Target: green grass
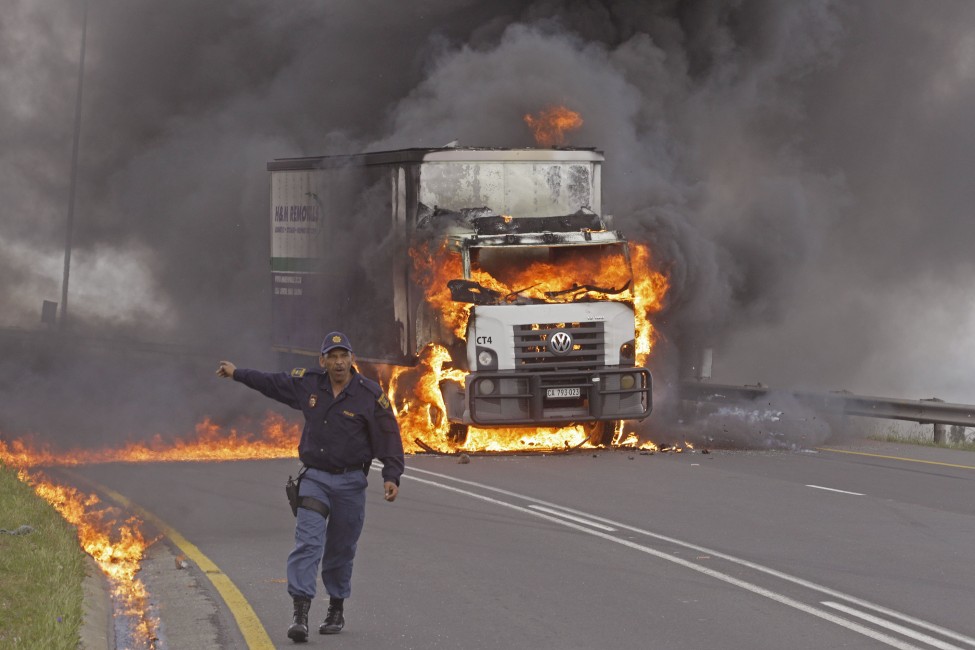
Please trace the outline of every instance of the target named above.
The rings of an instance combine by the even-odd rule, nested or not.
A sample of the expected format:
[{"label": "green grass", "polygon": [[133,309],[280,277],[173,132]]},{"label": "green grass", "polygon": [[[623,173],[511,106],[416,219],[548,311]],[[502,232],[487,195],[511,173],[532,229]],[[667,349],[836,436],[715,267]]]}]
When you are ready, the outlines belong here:
[{"label": "green grass", "polygon": [[83,596],[82,583],[85,576],[85,553],[81,548],[74,528],[49,504],[35,494],[32,488],[19,480],[14,470],[0,464],[0,529],[15,530],[24,525],[32,527],[34,532],[21,535],[0,534],[0,648],[23,648],[74,649],[78,647],[83,616]]}]

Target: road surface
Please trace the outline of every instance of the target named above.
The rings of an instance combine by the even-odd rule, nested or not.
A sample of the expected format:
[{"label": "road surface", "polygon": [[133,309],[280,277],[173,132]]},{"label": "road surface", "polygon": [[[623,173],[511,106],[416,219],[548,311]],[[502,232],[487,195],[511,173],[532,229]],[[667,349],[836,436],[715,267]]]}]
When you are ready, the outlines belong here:
[{"label": "road surface", "polygon": [[[549,456],[474,457],[462,464],[456,457],[410,456],[397,502],[384,503],[379,471],[371,471],[365,530],[360,541],[345,632],[331,637],[314,633],[326,609],[324,597],[312,605],[313,630],[306,647],[378,649],[599,648],[737,649],[908,648],[975,648],[975,454],[881,443],[865,444],[795,452],[729,451],[643,454],[637,451],[602,451]],[[190,590],[200,591],[216,610],[205,617],[219,628],[214,647],[293,647],[285,635],[292,609],[285,588],[285,560],[292,543],[293,518],[284,498],[284,480],[298,468],[295,460],[212,463],[110,464],[79,467],[71,473],[119,494],[154,516],[215,565],[208,573],[226,576],[241,598],[227,606],[199,565],[181,571],[174,590],[168,564],[156,564],[148,585],[164,612],[174,600],[192,604]],[[233,617],[243,603],[257,615],[259,633],[240,632]],[[201,622],[169,623],[161,637],[180,628],[205,627]],[[154,551],[182,552],[172,539],[157,543]]]}]

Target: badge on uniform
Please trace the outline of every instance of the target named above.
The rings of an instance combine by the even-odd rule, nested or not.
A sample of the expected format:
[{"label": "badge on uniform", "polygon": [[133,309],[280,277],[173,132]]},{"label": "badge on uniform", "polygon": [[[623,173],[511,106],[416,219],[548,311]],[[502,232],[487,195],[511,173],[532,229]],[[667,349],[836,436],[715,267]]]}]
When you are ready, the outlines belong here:
[{"label": "badge on uniform", "polygon": [[385,409],[390,409],[390,403],[385,393],[384,393],[379,396],[378,401],[381,406]]},{"label": "badge on uniform", "polygon": [[317,403],[317,394],[313,393],[309,396],[309,398],[308,403],[310,408],[315,408],[315,407]]},{"label": "badge on uniform", "polygon": [[291,372],[291,376],[294,377],[298,378],[303,377],[307,369],[303,368],[294,368]]}]

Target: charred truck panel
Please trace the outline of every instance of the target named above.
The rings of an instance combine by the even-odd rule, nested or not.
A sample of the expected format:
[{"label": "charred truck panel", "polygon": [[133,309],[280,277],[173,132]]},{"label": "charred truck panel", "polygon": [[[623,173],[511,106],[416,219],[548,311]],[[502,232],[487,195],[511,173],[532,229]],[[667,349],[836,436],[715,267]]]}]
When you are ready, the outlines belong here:
[{"label": "charred truck panel", "polygon": [[[652,407],[650,371],[635,364],[635,312],[624,296],[632,281],[627,240],[601,217],[601,153],[591,149],[500,149],[446,148],[401,150],[358,155],[276,160],[268,164],[271,180],[273,348],[284,353],[317,356],[320,332],[336,327],[356,333],[358,357],[367,361],[411,366],[429,343],[438,344],[450,351],[455,365],[469,372],[464,382],[442,382],[448,421],[464,426],[550,426],[647,418]],[[426,265],[448,274],[432,283],[418,271],[416,256],[426,256]],[[551,276],[530,283],[521,271]],[[430,298],[432,292],[445,296],[446,308]],[[464,316],[445,317],[446,309]]]}]

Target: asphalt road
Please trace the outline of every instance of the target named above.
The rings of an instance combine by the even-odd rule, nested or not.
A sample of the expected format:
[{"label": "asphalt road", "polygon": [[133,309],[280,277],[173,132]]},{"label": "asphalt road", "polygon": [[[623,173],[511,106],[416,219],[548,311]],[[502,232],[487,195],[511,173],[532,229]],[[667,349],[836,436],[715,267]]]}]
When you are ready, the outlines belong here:
[{"label": "asphalt road", "polygon": [[[975,648],[975,454],[872,442],[835,451],[765,452],[750,451],[643,455],[620,451],[551,456],[474,457],[465,465],[453,457],[410,456],[398,501],[384,503],[379,472],[371,472],[366,524],[360,543],[344,633],[334,636],[311,635],[307,647],[379,649],[436,648],[666,648],[670,649]],[[298,463],[278,460],[218,463],[110,464],[77,468],[73,472],[121,494],[159,519],[218,567],[193,566],[174,584],[157,565],[147,584],[165,611],[167,600],[193,603],[189,590],[199,591],[215,611],[195,613],[220,629],[197,647],[266,647],[239,631],[232,616],[241,603],[226,605],[204,573],[226,575],[255,614],[274,647],[292,647],[285,635],[292,611],[285,587],[285,559],[291,547],[293,520],[282,487]],[[165,648],[192,647],[194,642],[167,632],[202,630],[204,623],[171,621],[161,630]],[[322,598],[313,603],[311,616],[317,627],[326,607]]]}]

